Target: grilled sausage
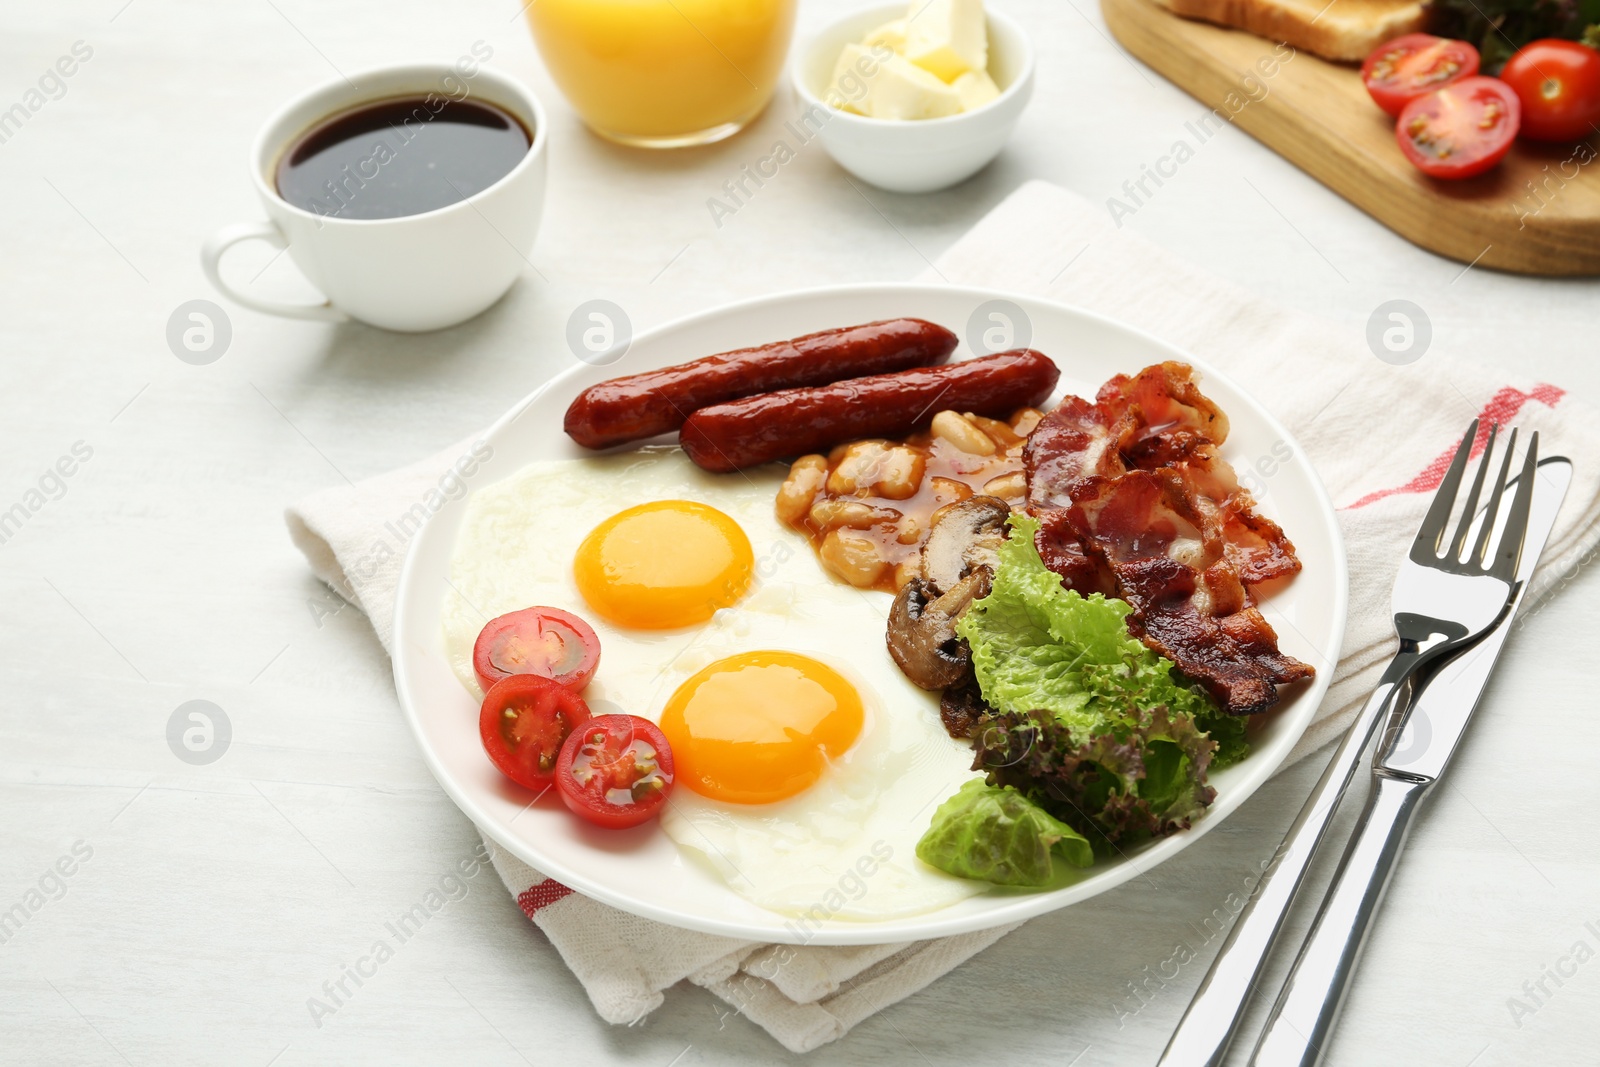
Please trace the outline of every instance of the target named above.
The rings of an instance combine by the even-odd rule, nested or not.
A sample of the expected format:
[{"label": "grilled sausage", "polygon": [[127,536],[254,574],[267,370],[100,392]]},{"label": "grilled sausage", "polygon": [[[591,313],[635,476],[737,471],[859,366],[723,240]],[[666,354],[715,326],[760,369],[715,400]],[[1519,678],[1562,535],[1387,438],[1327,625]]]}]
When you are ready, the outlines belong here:
[{"label": "grilled sausage", "polygon": [[1050,358],[1032,349],[1010,351],[938,367],[920,368],[838,382],[825,386],[767,393],[702,408],[687,419],[680,432],[680,444],[698,466],[714,472],[725,472],[813,452],[826,452],[834,445],[861,438],[906,436],[926,424],[937,411],[950,409],[1003,419],[1019,408],[1043,404],[1055,387],[1060,371]]},{"label": "grilled sausage", "polygon": [[706,406],[775,390],[824,385],[846,379],[944,363],[959,339],[950,330],[920,319],[901,318],[829,330],[754,348],[734,350],[673,367],[612,379],[585,390],[567,408],[564,431],[581,446],[597,449],[654,436],[678,429],[691,413]]}]

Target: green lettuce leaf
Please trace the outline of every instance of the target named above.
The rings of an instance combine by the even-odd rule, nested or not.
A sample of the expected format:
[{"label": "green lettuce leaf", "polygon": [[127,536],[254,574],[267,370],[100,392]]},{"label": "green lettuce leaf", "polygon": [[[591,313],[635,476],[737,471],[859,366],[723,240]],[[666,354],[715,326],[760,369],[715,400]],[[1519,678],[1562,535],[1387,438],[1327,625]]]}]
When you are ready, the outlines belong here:
[{"label": "green lettuce leaf", "polygon": [[1088,867],[1094,860],[1089,842],[1070,826],[1052,816],[1013,788],[992,786],[973,778],[936,810],[930,826],[916,846],[916,854],[923,862],[951,874],[1007,886],[1040,887],[1049,884],[1053,870],[1052,855],[1058,855],[1074,867]]},{"label": "green lettuce leaf", "polygon": [[977,766],[987,768],[990,785],[1015,787],[1105,848],[1124,839],[1163,835],[1189,826],[1213,800],[1216,792],[1204,780],[1213,744],[1188,716],[1173,717],[1160,707],[1134,713],[1127,722],[1116,722],[1083,740],[1056,720],[1021,712],[999,712],[985,722],[976,740]]},{"label": "green lettuce leaf", "polygon": [[1039,521],[1027,516],[1014,516],[1011,536],[1002,544],[990,595],[975,602],[958,625],[958,632],[969,641],[978,683],[987,703],[999,710],[1036,710],[1048,712],[1065,725],[1091,734],[1110,717],[1125,714],[1131,704],[1147,707],[1166,705],[1173,714],[1204,715],[1216,709],[1200,688],[1173,680],[1171,663],[1128,633],[1125,622],[1132,609],[1127,603],[1095,594],[1086,598],[1062,587],[1062,577],[1044,567],[1033,542]]},{"label": "green lettuce leaf", "polygon": [[997,712],[977,731],[978,769],[988,769],[990,785],[1011,785],[1103,847],[1127,835],[1162,834],[1187,826],[1215,796],[1205,779],[1209,768],[1238,760],[1246,753],[1245,720],[1223,715],[1201,688],[1173,677],[1173,665],[1128,633],[1125,620],[1131,609],[1125,602],[1063,589],[1061,577],[1043,566],[1033,542],[1038,520],[1014,515],[1011,537],[1002,545],[990,595],[974,603],[957,627],[971,647],[973,667],[984,699]]}]

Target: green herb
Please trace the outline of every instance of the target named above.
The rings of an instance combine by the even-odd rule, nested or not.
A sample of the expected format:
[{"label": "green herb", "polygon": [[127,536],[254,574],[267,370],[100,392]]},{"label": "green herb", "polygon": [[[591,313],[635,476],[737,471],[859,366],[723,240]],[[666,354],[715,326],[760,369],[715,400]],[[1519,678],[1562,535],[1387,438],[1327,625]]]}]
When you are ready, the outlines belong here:
[{"label": "green herb", "polygon": [[1439,35],[1467,40],[1479,49],[1483,74],[1495,74],[1517,50],[1531,41],[1551,37],[1581,41],[1593,48],[1600,44],[1600,0],[1430,0],[1430,31]]}]

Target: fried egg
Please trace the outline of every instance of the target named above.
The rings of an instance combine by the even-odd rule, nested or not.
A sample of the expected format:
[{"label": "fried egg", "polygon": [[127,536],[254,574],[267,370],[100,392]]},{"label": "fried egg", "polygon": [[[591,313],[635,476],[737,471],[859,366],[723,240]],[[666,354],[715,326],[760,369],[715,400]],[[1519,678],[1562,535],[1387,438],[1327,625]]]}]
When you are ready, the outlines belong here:
[{"label": "fried egg", "polygon": [[745,804],[763,804],[786,799],[812,786],[857,740],[864,721],[863,704],[856,686],[818,660],[788,652],[762,651],[732,656],[708,666],[683,683],[668,700],[659,723],[675,752],[681,783],[710,799]]},{"label": "fried egg", "polygon": [[672,744],[678,778],[660,822],[686,862],[709,868],[737,893],[762,907],[806,920],[878,920],[936,910],[985,889],[917,861],[914,848],[937,805],[973,776],[970,749],[948,737],[940,724],[936,698],[906,681],[883,647],[890,595],[854,589],[827,576],[801,536],[778,523],[772,504],[785,472],[779,467],[716,476],[695,468],[677,448],[653,447],[619,455],[537,463],[472,495],[456,540],[442,615],[446,653],[463,686],[481,698],[471,664],[473,642],[488,619],[535,604],[577,612],[594,626],[602,648],[597,674],[582,695],[597,714],[621,711],[656,720]]},{"label": "fried egg", "polygon": [[722,512],[695,501],[665,500],[630,507],[599,524],[579,545],[573,564],[576,586],[591,609],[618,626],[647,629],[675,629],[707,621],[718,609],[733,605],[747,592],[754,562],[750,541],[739,524]]}]

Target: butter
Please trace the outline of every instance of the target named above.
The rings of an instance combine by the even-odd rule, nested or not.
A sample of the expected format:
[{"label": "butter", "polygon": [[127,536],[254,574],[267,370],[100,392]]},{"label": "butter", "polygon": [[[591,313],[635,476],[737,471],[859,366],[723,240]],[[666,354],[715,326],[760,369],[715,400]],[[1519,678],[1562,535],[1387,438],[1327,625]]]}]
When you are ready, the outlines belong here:
[{"label": "butter", "polygon": [[845,46],[836,62],[827,97],[829,103],[838,108],[859,115],[866,115],[871,80],[878,72],[882,61],[865,46],[858,44],[850,44]]},{"label": "butter", "polygon": [[907,60],[948,83],[969,71],[984,71],[987,67],[987,35],[982,0],[912,0],[906,22],[904,55]]},{"label": "butter", "polygon": [[843,110],[879,119],[908,120],[940,117],[959,113],[962,109],[961,98],[956,89],[899,56],[888,52],[879,45],[876,51],[864,45],[850,44],[844,48],[837,62],[828,96],[829,102]]},{"label": "butter", "polygon": [[897,53],[903,53],[906,41],[906,19],[898,19],[882,24],[864,37],[861,43],[869,49],[875,45],[882,45]]},{"label": "butter", "polygon": [[897,55],[884,61],[877,75],[871,81],[866,113],[875,119],[912,120],[934,118],[958,114],[962,109],[961,98],[955,89],[924,69]]},{"label": "butter", "polygon": [[986,70],[971,70],[957,77],[951,85],[960,99],[963,111],[971,111],[998,98],[1000,90]]},{"label": "butter", "polygon": [[877,119],[910,120],[943,117],[979,108],[1000,96],[999,88],[987,72],[987,36],[982,0],[913,0],[907,17],[884,23],[865,35],[861,42],[845,45],[836,62],[826,97],[829,104],[841,110]]}]

